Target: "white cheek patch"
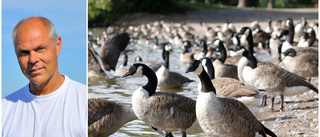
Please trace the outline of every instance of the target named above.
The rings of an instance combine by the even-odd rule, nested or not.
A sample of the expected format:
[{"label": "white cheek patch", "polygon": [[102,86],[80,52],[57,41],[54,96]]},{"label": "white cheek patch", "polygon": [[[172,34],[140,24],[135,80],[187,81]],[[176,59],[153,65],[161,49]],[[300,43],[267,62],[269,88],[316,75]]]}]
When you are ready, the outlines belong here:
[{"label": "white cheek patch", "polygon": [[143,69],[142,71],[143,67],[141,66],[140,65],[134,75],[138,76],[142,76],[143,74]]},{"label": "white cheek patch", "polygon": [[221,40],[215,40],[214,44],[212,45],[218,46],[220,41]]},{"label": "white cheek patch", "polygon": [[197,74],[200,75],[201,71],[202,73],[203,68],[201,64],[199,64],[198,68],[193,72]]},{"label": "white cheek patch", "polygon": [[[204,58],[201,62],[202,64],[206,64],[207,62],[206,58],[205,60]],[[207,73],[208,71],[208,69],[205,65],[204,68]],[[199,64],[199,66],[200,66],[200,65]]]}]

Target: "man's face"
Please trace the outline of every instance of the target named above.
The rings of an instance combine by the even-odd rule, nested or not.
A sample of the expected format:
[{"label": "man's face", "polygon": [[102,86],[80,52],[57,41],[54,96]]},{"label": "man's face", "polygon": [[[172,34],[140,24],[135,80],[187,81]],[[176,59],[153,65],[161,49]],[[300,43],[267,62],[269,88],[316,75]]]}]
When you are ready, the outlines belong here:
[{"label": "man's face", "polygon": [[18,60],[21,69],[24,75],[33,83],[37,84],[41,84],[48,81],[53,75],[53,74],[58,72],[58,65],[57,56],[59,55],[61,47],[61,39],[62,38],[58,37],[57,48],[54,44],[54,41],[48,36],[48,32],[45,26],[41,23],[39,19],[32,19],[24,21],[18,29],[16,38],[15,42],[16,42],[15,50]]}]

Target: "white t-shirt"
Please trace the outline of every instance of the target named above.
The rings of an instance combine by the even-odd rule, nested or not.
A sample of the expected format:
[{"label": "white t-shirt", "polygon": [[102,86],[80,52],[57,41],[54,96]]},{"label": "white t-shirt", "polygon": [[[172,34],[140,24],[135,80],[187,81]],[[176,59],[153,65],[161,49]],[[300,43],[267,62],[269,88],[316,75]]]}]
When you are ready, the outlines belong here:
[{"label": "white t-shirt", "polygon": [[62,85],[55,91],[47,95],[39,96],[34,95],[29,92],[29,83],[26,86],[2,99],[2,137],[83,137],[87,136],[87,99],[86,86],[82,84],[72,80],[65,76],[65,79]]}]

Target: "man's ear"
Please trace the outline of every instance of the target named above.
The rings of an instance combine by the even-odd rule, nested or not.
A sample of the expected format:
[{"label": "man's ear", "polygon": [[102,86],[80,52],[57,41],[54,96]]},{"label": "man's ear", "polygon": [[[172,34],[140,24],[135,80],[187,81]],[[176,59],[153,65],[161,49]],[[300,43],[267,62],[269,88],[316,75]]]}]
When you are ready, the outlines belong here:
[{"label": "man's ear", "polygon": [[57,56],[60,54],[62,43],[61,37],[59,36],[57,37],[57,41],[56,50]]}]

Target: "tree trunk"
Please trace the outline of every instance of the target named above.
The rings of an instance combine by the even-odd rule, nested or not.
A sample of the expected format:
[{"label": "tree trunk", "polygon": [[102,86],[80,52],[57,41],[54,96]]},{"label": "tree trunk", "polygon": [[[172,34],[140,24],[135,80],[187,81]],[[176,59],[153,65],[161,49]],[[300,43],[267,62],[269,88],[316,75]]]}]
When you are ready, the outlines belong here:
[{"label": "tree trunk", "polygon": [[245,8],[247,5],[247,0],[238,0],[238,3],[237,8]]},{"label": "tree trunk", "polygon": [[267,8],[269,9],[273,9],[274,8],[274,4],[275,0],[268,0]]}]

